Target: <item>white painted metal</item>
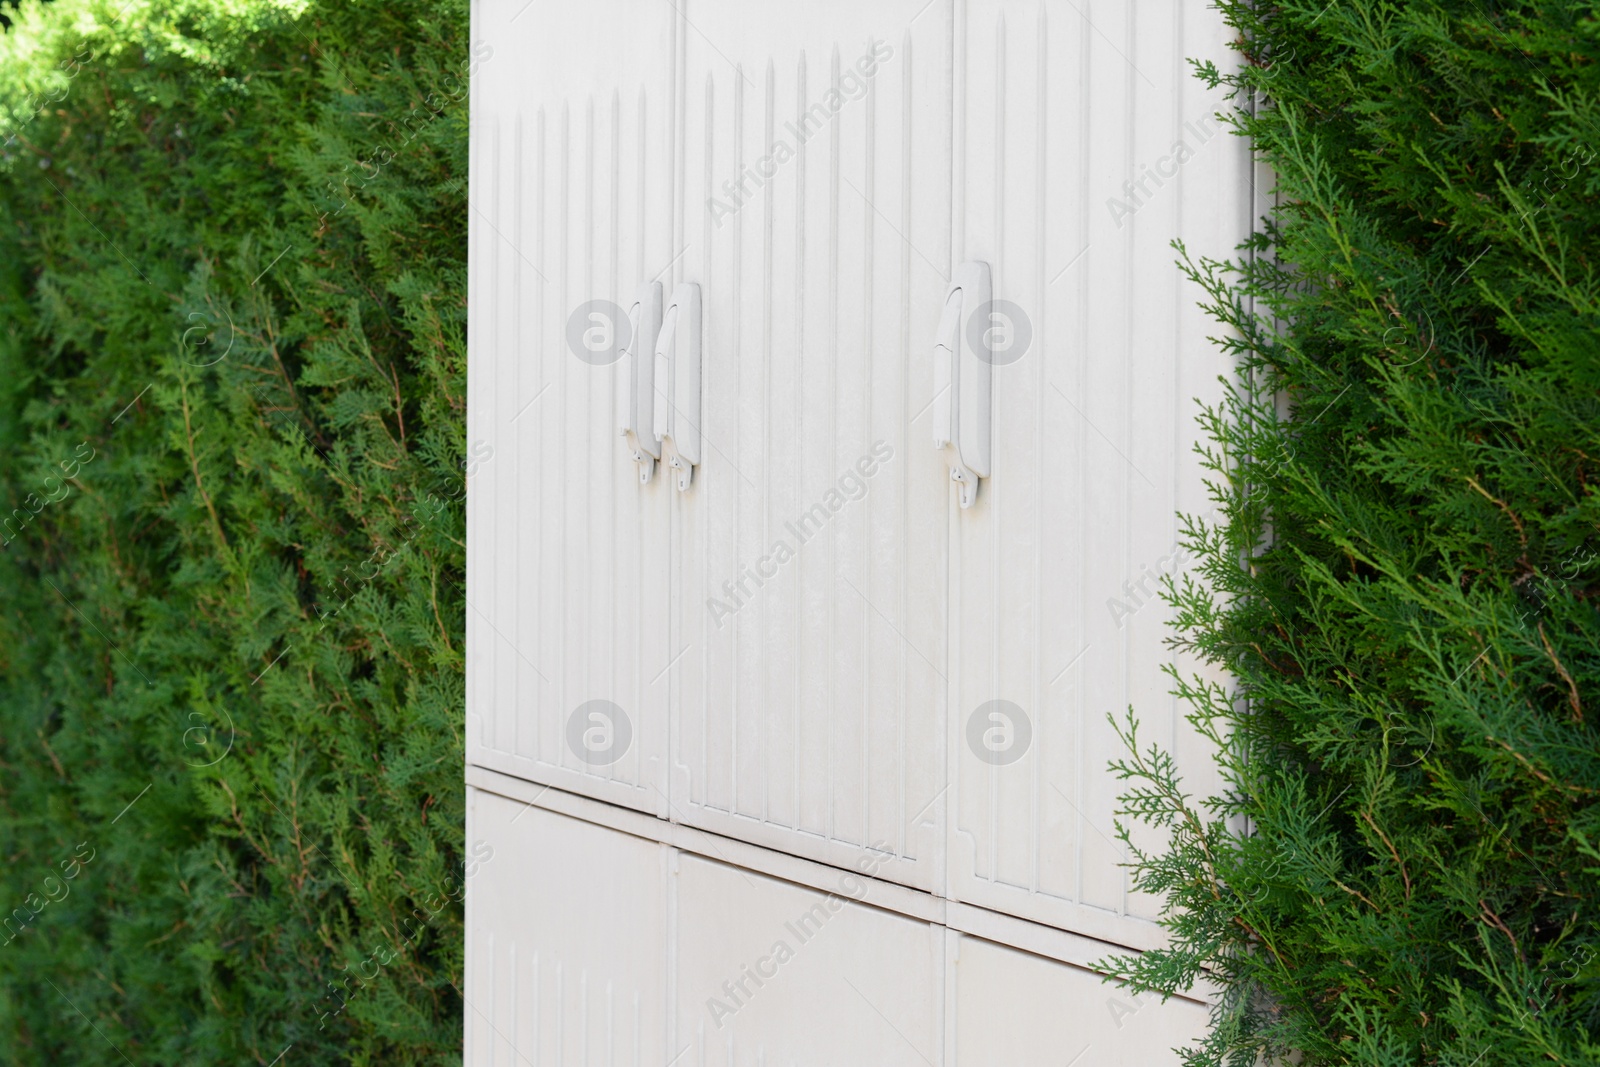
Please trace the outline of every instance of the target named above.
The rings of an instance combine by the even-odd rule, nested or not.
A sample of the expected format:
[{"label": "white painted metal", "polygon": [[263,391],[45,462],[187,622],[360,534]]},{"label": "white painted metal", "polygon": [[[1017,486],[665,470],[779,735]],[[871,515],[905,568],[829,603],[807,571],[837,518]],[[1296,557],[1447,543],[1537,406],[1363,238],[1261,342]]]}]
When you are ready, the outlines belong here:
[{"label": "white painted metal", "polygon": [[465,1063],[473,1066],[525,1064],[585,1067],[592,1065],[662,1065],[667,1036],[667,1001],[670,849],[478,790],[468,790],[468,834],[478,866],[469,876],[466,922]]},{"label": "white painted metal", "polygon": [[[685,855],[678,862],[674,959],[677,1048],[689,1050],[682,1062],[697,1067],[760,1067],[782,1065],[864,1064],[911,1067],[937,1061],[941,1041],[943,937],[941,928],[855,903],[862,890],[860,877],[841,871],[828,891],[809,890],[723,864]],[[865,851],[858,857],[863,868],[872,869],[879,858]]]},{"label": "white painted metal", "polygon": [[951,934],[951,1008],[948,1024],[954,1054],[946,1061],[966,1067],[1056,1067],[1148,1067],[1182,1062],[1173,1049],[1192,1042],[1204,1032],[1207,1012],[1204,1006],[1181,999],[1162,1003],[1153,995],[1138,997],[1106,984],[1095,974],[971,937]]},{"label": "white painted metal", "polygon": [[930,890],[943,883],[945,472],[927,453],[932,344],[949,268],[950,9],[947,0],[826,0],[802,4],[693,0],[682,28],[681,245],[674,276],[701,282],[705,300],[704,463],[695,491],[674,502],[672,630],[673,818],[801,855],[839,864],[873,843],[894,853],[883,876]]},{"label": "white painted metal", "polygon": [[473,35],[495,49],[472,79],[468,439],[475,455],[489,454],[468,479],[468,761],[647,811],[667,812],[666,783],[670,479],[641,482],[629,442],[618,434],[615,363],[639,286],[660,276],[672,258],[672,37],[677,20],[671,6],[610,2],[529,5],[507,1],[475,3]]},{"label": "white painted metal", "polygon": [[[1157,902],[1131,895],[1112,815],[1120,785],[1105,769],[1121,748],[1105,719],[1134,706],[1150,740],[1177,747],[1197,792],[1215,785],[1213,766],[1170,696],[1162,665],[1181,662],[1164,646],[1170,612],[1155,597],[1155,576],[1182,572],[1175,512],[1208,510],[1196,456],[1195,398],[1215,399],[1225,364],[1211,344],[1195,290],[1173,267],[1175,236],[1200,255],[1224,256],[1249,232],[1248,153],[1210,118],[1223,102],[1193,77],[1189,57],[1228,62],[1223,22],[1216,10],[1172,1],[1052,6],[1008,0],[967,0],[956,5],[954,259],[991,263],[996,293],[993,470],[971,510],[950,506],[950,739],[954,807],[949,853],[951,897],[1132,946],[1155,945]],[[1011,732],[1009,752],[981,757],[968,740],[973,730]]]},{"label": "white painted metal", "polygon": [[865,903],[884,855],[862,851],[853,871],[830,869],[816,885],[799,885],[476,789],[469,789],[469,839],[480,864],[468,881],[465,1063],[471,1067],[808,1067],[814,1065],[1009,1067],[1075,1063],[1083,1067],[1160,1067],[1180,1061],[1169,1049],[1194,1037],[1203,1026],[1205,1007],[1189,1001],[1131,997],[1087,971]]},{"label": "white painted metal", "polygon": [[[900,1062],[912,1047],[933,1063],[1056,1062],[1078,1038],[1116,1051],[1084,1062],[1153,1063],[1197,1026],[1195,1009],[1139,1009],[1138,1038],[1110,1032],[1099,979],[983,940],[1086,963],[1083,945],[1155,946],[1155,902],[1131,893],[1113,828],[1115,739],[1104,718],[1134,705],[1149,738],[1177,749],[1195,793],[1213,788],[1213,764],[1167,693],[1161,667],[1195,668],[1164,646],[1168,616],[1154,582],[1184,570],[1174,512],[1207,510],[1194,443],[1194,398],[1214,399],[1224,368],[1168,242],[1181,236],[1195,254],[1224,255],[1249,231],[1248,152],[1210,118],[1222,102],[1192,78],[1186,60],[1230,58],[1218,12],[1171,0],[856,0],[561,4],[474,0],[474,36],[496,49],[473,77],[469,401],[468,776],[482,786],[496,774],[552,787],[582,823],[473,792],[474,832],[507,842],[469,896],[469,1029],[469,1063],[501,1062],[489,1020],[526,1019],[533,1001],[502,992],[527,944],[556,955],[657,1005],[631,1029],[582,1022],[589,1052],[541,1051],[533,1063],[627,1063],[623,1041],[707,1064]],[[706,986],[828,871],[872,857],[871,904],[847,904],[849,938],[783,973],[795,997],[761,995],[724,1028],[707,1030]],[[897,1046],[815,1018],[849,1018],[856,999],[839,977],[880,985],[915,1038]],[[604,923],[601,907],[641,907],[661,950],[567,943]],[[1071,1008],[1028,1027],[997,1005],[1034,980]],[[626,880],[630,903],[595,887]]]}]

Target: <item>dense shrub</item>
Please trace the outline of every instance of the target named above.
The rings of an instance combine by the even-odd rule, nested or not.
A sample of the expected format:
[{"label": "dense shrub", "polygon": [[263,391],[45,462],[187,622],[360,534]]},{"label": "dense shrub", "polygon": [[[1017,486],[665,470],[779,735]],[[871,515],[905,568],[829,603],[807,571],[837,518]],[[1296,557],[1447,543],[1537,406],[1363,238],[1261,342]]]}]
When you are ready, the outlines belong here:
[{"label": "dense shrub", "polygon": [[230,1064],[333,1063],[459,1063],[462,857],[462,544],[467,4],[462,0],[59,0],[21,5],[0,47],[0,424],[0,856],[0,1059],[9,1064]]},{"label": "dense shrub", "polygon": [[[9,28],[13,20],[12,15],[16,9],[23,5],[24,0],[0,0],[0,28]],[[39,0],[39,2],[48,2],[48,0]]]},{"label": "dense shrub", "polygon": [[1226,752],[1227,796],[1189,800],[1163,752],[1134,742],[1124,814],[1170,827],[1172,849],[1135,858],[1140,882],[1168,896],[1173,947],[1119,968],[1142,986],[1170,992],[1206,972],[1222,987],[1211,1036],[1190,1062],[1255,1064],[1257,1052],[1300,1051],[1306,1064],[1479,1066],[1600,1063],[1600,636],[1600,263],[1600,12],[1578,0],[1304,0],[1253,4],[1223,0],[1246,60],[1239,73],[1199,72],[1236,90],[1234,122],[1276,174],[1276,205],[1259,236],[1233,263],[1190,262],[1242,370],[1226,405],[1206,413],[1220,525],[1189,525],[1201,572],[1170,587],[1185,644],[1233,674],[1233,690],[1178,677],[1196,721]]}]

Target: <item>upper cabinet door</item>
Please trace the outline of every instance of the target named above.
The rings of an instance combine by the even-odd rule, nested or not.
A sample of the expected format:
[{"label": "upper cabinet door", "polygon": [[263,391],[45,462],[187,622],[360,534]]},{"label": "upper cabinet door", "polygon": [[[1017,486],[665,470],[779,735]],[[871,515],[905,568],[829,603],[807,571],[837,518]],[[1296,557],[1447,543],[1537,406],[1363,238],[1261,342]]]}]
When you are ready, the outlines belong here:
[{"label": "upper cabinet door", "polygon": [[1166,647],[1170,612],[1157,598],[1159,578],[1186,572],[1175,512],[1209,510],[1194,445],[1196,400],[1215,401],[1228,365],[1206,337],[1214,328],[1194,305],[1202,294],[1174,268],[1176,237],[1195,255],[1225,256],[1250,230],[1250,177],[1247,147],[1211,117],[1225,102],[1194,78],[1188,59],[1231,60],[1218,11],[1178,0],[1086,0],[1060,4],[1023,0],[957,0],[955,22],[954,260],[990,264],[995,303],[987,323],[993,390],[991,470],[970,509],[950,501],[950,721],[954,804],[949,853],[951,897],[1136,947],[1158,943],[1158,901],[1131,893],[1113,817],[1121,786],[1105,768],[1122,751],[1105,718],[1135,708],[1146,739],[1177,748],[1190,788],[1203,794],[1216,786],[1214,762],[1195,740],[1160,668],[1196,669]]},{"label": "upper cabinet door", "polygon": [[674,241],[674,279],[700,284],[703,298],[701,466],[672,504],[673,818],[826,862],[853,864],[865,846],[884,850],[877,875],[933,891],[943,889],[946,665],[946,472],[927,451],[934,380],[930,350],[948,274],[951,171],[951,29],[949,0],[827,0],[804,3],[697,0],[683,6],[679,233]]},{"label": "upper cabinet door", "polygon": [[473,76],[470,222],[468,584],[468,761],[663,816],[666,812],[668,526],[670,489],[659,475],[643,483],[617,408],[617,381],[641,332],[634,305],[641,283],[662,276],[672,259],[673,8],[612,0],[575,4],[482,0],[474,5],[473,39],[492,48]]}]

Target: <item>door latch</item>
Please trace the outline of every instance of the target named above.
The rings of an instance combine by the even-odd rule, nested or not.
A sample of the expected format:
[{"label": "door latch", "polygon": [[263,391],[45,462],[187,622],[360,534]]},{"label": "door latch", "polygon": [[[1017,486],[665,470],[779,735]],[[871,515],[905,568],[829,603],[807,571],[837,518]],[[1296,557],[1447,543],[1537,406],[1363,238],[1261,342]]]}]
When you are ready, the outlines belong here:
[{"label": "door latch", "polygon": [[949,451],[950,478],[957,484],[960,508],[971,508],[977,497],[979,479],[990,477],[992,428],[992,365],[988,311],[992,304],[992,281],[988,263],[970,260],[957,270],[948,287],[934,344],[935,390],[933,441],[936,448]]}]

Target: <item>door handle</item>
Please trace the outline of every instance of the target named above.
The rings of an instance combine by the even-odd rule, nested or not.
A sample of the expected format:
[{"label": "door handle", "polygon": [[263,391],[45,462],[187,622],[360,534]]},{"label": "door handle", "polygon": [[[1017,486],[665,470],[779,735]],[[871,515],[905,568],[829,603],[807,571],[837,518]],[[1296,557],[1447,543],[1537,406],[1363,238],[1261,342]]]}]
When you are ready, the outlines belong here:
[{"label": "door handle", "polygon": [[988,263],[970,260],[959,267],[947,288],[942,316],[935,337],[933,357],[935,370],[934,447],[949,452],[950,478],[957,484],[960,508],[971,508],[977,497],[979,479],[990,477],[992,428],[992,362],[989,346],[988,321],[977,323],[974,316],[985,316],[992,305],[992,282]]},{"label": "door handle", "polygon": [[625,437],[633,459],[638,464],[640,484],[650,483],[660,454],[660,443],[654,431],[654,396],[655,352],[662,320],[662,285],[653,281],[640,285],[628,314],[631,328],[629,341],[618,364],[617,394],[620,435]]},{"label": "door handle", "polygon": [[701,293],[697,283],[679,283],[663,313],[660,331],[655,350],[654,397],[654,428],[669,466],[677,472],[676,485],[679,491],[687,491],[692,481],[694,467],[701,462]]}]

